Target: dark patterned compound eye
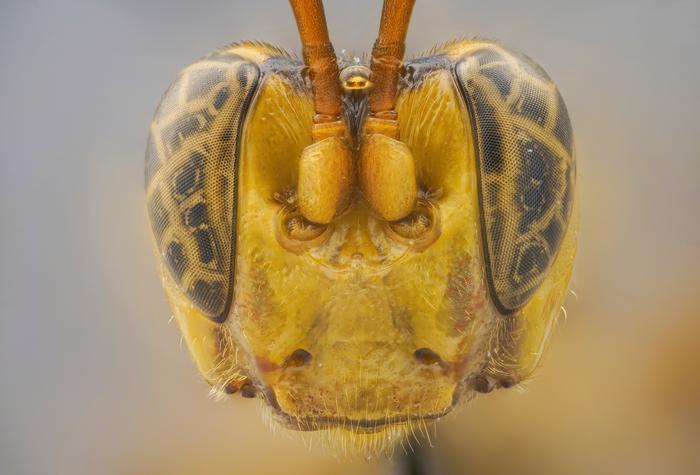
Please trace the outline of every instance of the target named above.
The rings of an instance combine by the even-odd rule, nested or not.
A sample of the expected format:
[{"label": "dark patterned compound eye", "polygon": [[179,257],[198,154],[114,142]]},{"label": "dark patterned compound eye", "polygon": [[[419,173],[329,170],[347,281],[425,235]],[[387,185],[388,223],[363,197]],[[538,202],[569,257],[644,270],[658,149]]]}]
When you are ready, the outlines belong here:
[{"label": "dark patterned compound eye", "polygon": [[258,66],[234,53],[223,50],[195,63],[182,72],[165,94],[153,120],[147,153],[147,201],[156,243],[172,280],[199,310],[214,322],[226,321],[231,300],[235,251],[235,220],[236,202],[235,189],[242,127],[248,113],[252,97],[257,87],[260,74]]},{"label": "dark patterned compound eye", "polygon": [[511,314],[521,308],[537,290],[556,257],[570,220],[575,178],[575,165],[571,126],[567,110],[555,85],[544,71],[526,56],[511,52],[496,44],[487,44],[464,55],[454,68],[455,77],[472,118],[472,131],[478,159],[482,233],[489,286],[495,304],[502,313]]}]

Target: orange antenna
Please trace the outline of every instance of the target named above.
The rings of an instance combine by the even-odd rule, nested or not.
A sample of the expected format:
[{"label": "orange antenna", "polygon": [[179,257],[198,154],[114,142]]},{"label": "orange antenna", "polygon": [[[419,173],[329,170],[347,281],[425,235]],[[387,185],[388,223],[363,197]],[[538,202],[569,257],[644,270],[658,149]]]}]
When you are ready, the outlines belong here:
[{"label": "orange antenna", "polygon": [[365,136],[362,143],[358,163],[358,179],[364,198],[374,212],[386,221],[397,221],[406,217],[414,210],[418,190],[417,185],[415,161],[409,147],[399,139],[400,132],[398,115],[395,109],[399,70],[401,66],[405,50],[405,40],[412,10],[415,0],[384,0],[378,37],[373,48],[370,66],[371,74],[370,78],[374,84],[374,88],[370,91],[368,100],[370,113],[365,122]]},{"label": "orange antenna", "polygon": [[339,71],[334,50],[330,41],[322,0],[289,0],[297,23],[301,39],[304,62],[309,69],[315,110],[314,122],[318,124],[338,121],[340,117],[341,107],[339,80]]},{"label": "orange antenna", "polygon": [[396,120],[395,106],[399,69],[402,63],[405,50],[405,40],[411,15],[415,0],[385,0],[383,6],[378,37],[373,48],[370,68],[372,73],[371,77],[374,87],[369,96],[369,108],[372,116],[382,119]]}]

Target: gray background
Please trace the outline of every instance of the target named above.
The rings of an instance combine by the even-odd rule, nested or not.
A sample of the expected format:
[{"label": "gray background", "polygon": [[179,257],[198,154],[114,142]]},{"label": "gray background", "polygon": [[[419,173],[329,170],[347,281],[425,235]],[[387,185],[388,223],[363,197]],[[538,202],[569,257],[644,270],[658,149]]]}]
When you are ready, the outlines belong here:
[{"label": "gray background", "polygon": [[[1,2],[0,7],[0,448],[0,474],[188,474],[211,470],[220,473],[381,473],[387,463],[340,462],[282,432],[273,436],[260,420],[253,402],[236,398],[219,404],[211,401],[179,339],[159,283],[145,217],[142,186],[143,155],[149,122],[160,96],[179,69],[214,48],[237,39],[263,39],[298,51],[298,36],[286,1],[56,1]],[[502,40],[534,56],[560,85],[574,123],[579,161],[582,212],[581,245],[573,286],[577,296],[567,302],[568,320],[560,326],[544,364],[525,391],[503,391],[477,400],[472,406],[440,423],[432,456],[445,473],[697,473],[700,414],[699,311],[700,91],[700,1],[477,1],[418,0],[408,38],[409,55],[456,36],[481,35]],[[336,50],[369,51],[377,31],[380,1],[326,1],[328,21]]]}]

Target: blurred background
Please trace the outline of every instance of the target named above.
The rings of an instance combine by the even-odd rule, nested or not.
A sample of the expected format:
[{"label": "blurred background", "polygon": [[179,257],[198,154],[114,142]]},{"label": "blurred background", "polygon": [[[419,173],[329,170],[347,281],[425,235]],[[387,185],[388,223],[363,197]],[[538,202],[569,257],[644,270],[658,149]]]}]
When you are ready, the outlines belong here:
[{"label": "blurred background", "polygon": [[[143,158],[149,122],[162,93],[181,68],[211,50],[236,39],[263,39],[299,52],[299,40],[287,1],[1,1],[0,13],[0,474],[192,474],[196,473],[379,474],[390,470],[389,462],[342,462],[281,432],[273,435],[261,420],[255,402],[235,397],[219,404],[211,400],[172,323],[156,269],[143,202]],[[439,423],[433,449],[425,450],[440,474],[700,474],[700,61],[700,0],[505,1],[417,0],[408,39],[408,55],[454,37],[478,35],[500,39],[540,61],[560,86],[574,123],[579,164],[582,219],[579,255],[566,312],[539,371],[523,390],[496,391]],[[336,51],[369,52],[376,34],[381,6],[379,0],[326,1],[326,11]]]}]

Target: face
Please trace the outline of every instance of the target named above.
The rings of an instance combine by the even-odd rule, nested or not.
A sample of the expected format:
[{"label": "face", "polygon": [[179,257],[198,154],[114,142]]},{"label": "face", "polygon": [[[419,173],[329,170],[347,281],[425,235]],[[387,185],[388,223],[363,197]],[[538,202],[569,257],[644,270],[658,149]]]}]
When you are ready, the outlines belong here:
[{"label": "face", "polygon": [[[475,393],[516,384],[535,369],[567,288],[575,246],[575,226],[569,226],[535,294],[516,311],[504,315],[494,302],[484,251],[483,211],[485,204],[479,171],[478,120],[470,120],[471,112],[460,92],[459,80],[445,64],[485,46],[467,43],[407,65],[395,104],[400,118],[399,150],[390,142],[377,149],[380,163],[395,163],[404,149],[410,151],[417,198],[398,219],[388,218],[393,197],[402,195],[402,181],[383,178],[368,164],[365,147],[376,139],[365,124],[367,91],[371,90],[366,68],[355,63],[342,71],[346,135],[341,141],[348,158],[347,191],[326,223],[312,221],[300,210],[302,201],[315,202],[298,187],[305,153],[312,145],[313,103],[298,62],[286,57],[272,57],[258,45],[236,47],[236,61],[258,61],[261,74],[256,91],[238,97],[239,104],[250,104],[246,114],[239,117],[235,160],[190,173],[187,168],[159,169],[149,189],[149,203],[179,188],[170,184],[200,185],[201,194],[179,200],[176,194],[162,212],[168,219],[154,219],[157,243],[165,257],[164,282],[183,334],[204,377],[221,393],[240,391],[245,396],[260,396],[270,408],[274,419],[290,429],[332,431],[364,440],[389,441],[442,416]],[[210,227],[216,255],[227,256],[219,250],[231,249],[230,267],[221,272],[221,288],[230,283],[228,306],[205,306],[221,293],[197,294],[197,282],[215,275],[216,262],[203,270],[192,264],[203,259],[199,240],[186,238]],[[219,140],[231,122],[228,118],[189,145],[185,136],[183,157],[194,156],[190,147],[203,147],[202,160],[211,159],[209,137]],[[207,212],[192,230],[171,223],[193,223],[192,211],[206,205]],[[319,155],[319,163],[341,163],[332,146]],[[155,136],[183,120],[178,117],[154,124]],[[231,84],[208,91],[214,105]],[[169,253],[174,241],[184,243],[174,261]],[[234,69],[238,84],[254,84]],[[380,212],[369,203],[389,203]],[[231,189],[229,169],[236,175]],[[209,67],[199,66],[192,78]],[[211,69],[220,70],[218,56]],[[178,98],[191,95],[176,89]],[[224,148],[221,161],[231,156]]]},{"label": "face", "polygon": [[[442,148],[443,158],[431,154],[437,150],[425,149],[418,159],[440,183],[425,182],[414,213],[399,222],[388,222],[376,216],[367,206],[358,189],[353,191],[344,211],[328,225],[311,224],[294,208],[294,165],[305,142],[301,136],[293,144],[269,140],[278,133],[275,127],[289,127],[289,122],[273,121],[279,111],[278,99],[286,101],[294,92],[279,93],[284,86],[271,84],[261,91],[263,106],[254,112],[247,134],[242,164],[234,320],[238,339],[245,339],[256,364],[260,384],[279,420],[288,426],[305,430],[347,425],[369,432],[382,430],[385,426],[412,420],[433,419],[445,414],[463,391],[462,379],[476,373],[484,364],[485,353],[480,343],[493,327],[493,309],[488,305],[480,258],[473,163],[452,163],[450,153],[466,144],[463,127],[456,127],[459,108],[436,107],[444,119],[439,133],[452,137],[454,143]],[[308,116],[308,102],[301,100],[286,114],[291,118]],[[300,123],[292,128],[305,131],[309,124]],[[357,88],[346,91],[358,100]],[[411,121],[406,121],[406,133],[410,136]],[[407,102],[404,107],[422,107]]]}]

